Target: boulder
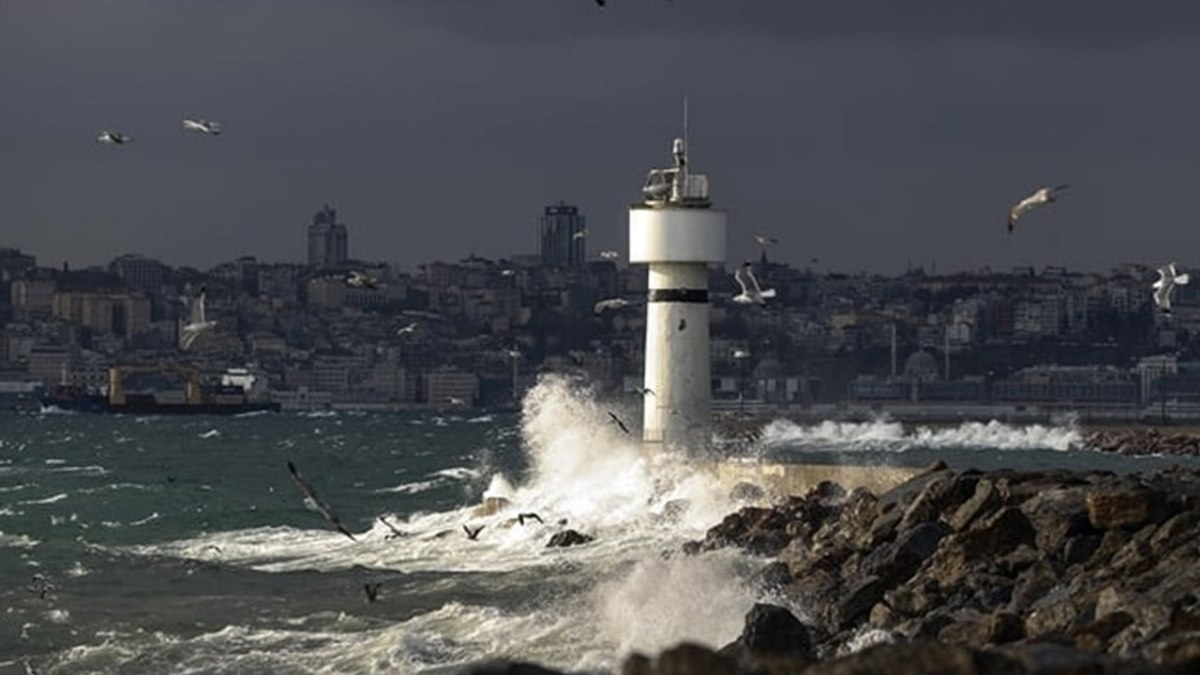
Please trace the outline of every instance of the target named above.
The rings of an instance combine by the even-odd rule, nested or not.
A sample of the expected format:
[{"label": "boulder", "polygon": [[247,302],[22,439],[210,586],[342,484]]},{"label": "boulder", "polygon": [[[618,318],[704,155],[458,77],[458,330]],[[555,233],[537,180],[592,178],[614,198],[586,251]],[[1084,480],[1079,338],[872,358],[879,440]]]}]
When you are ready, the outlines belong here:
[{"label": "boulder", "polygon": [[757,485],[746,481],[742,481],[733,486],[729,495],[730,500],[737,502],[744,502],[759,501],[765,498],[765,491]]},{"label": "boulder", "polygon": [[1101,530],[1124,529],[1135,529],[1149,523],[1162,520],[1166,514],[1166,494],[1140,487],[1125,487],[1091,491],[1087,497],[1087,506],[1088,518],[1092,526]]},{"label": "boulder", "polygon": [[531,663],[515,661],[494,660],[468,667],[462,671],[462,675],[565,675],[560,671],[548,669]]},{"label": "boulder", "polygon": [[651,659],[639,654],[633,654],[624,661],[619,671],[621,675],[738,675],[739,669],[736,660],[694,643],[684,642],[662,652],[655,658]]},{"label": "boulder", "polygon": [[568,529],[556,533],[551,537],[546,546],[547,548],[554,547],[567,547],[589,543],[594,540],[594,537],[580,533],[572,529]]},{"label": "boulder", "polygon": [[735,641],[721,649],[718,653],[737,659],[742,664],[752,665],[765,658],[772,658],[777,662],[784,657],[797,665],[803,665],[814,660],[811,640],[807,628],[788,610],[782,607],[761,603],[756,605],[746,614],[743,631]]}]

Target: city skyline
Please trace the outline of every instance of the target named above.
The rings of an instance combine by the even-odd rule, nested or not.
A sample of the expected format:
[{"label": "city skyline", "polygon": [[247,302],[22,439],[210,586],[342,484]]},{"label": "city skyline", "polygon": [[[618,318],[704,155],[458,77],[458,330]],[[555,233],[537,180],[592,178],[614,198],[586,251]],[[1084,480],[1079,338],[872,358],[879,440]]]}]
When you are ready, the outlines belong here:
[{"label": "city skyline", "polygon": [[[427,260],[537,252],[537,217],[544,206],[562,198],[588,215],[591,251],[627,248],[625,212],[648,169],[666,164],[671,138],[681,134],[681,103],[689,96],[694,166],[712,177],[715,206],[730,211],[730,263],[756,256],[755,231],[780,236],[771,258],[795,262],[817,257],[829,269],[894,273],[914,264],[948,270],[1056,265],[1098,271],[1129,261],[1155,266],[1200,243],[1189,197],[1200,97],[1179,65],[1200,57],[1200,9],[1184,2],[1156,2],[1152,13],[1114,1],[969,7],[933,0],[911,3],[901,12],[873,0],[848,9],[832,3],[767,0],[739,9],[714,0],[614,4],[601,14],[589,1],[516,0],[504,4],[365,1],[340,7],[308,0],[263,0],[252,7],[131,0],[106,5],[64,0],[4,5],[0,35],[0,88],[7,96],[0,122],[17,132],[7,142],[4,244],[35,252],[41,260],[97,264],[132,250],[174,264],[209,266],[244,253],[266,260],[304,260],[304,244],[295,233],[323,201],[337,206],[354,229],[355,249],[409,268]],[[1028,217],[1012,236],[1003,229],[1007,206],[1039,185],[1072,183],[1062,201]],[[191,115],[223,122],[221,137],[186,135],[178,122]],[[130,133],[134,143],[106,148],[93,140],[103,127]],[[651,64],[677,64],[673,80]]]}]

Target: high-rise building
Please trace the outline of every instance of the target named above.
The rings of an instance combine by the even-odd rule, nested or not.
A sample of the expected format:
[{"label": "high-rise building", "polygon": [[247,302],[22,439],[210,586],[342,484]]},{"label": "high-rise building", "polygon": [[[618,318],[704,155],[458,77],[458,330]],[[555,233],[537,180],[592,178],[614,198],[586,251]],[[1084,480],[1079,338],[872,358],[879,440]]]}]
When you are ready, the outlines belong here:
[{"label": "high-rise building", "polygon": [[337,222],[337,211],[327,204],[315,214],[308,228],[308,262],[310,266],[318,267],[339,265],[348,261],[348,233],[345,225]]},{"label": "high-rise building", "polygon": [[577,207],[559,202],[545,207],[540,226],[540,245],[541,261],[543,265],[561,267],[578,267],[583,265],[586,259],[586,220]]},{"label": "high-rise building", "polygon": [[125,254],[113,260],[110,266],[110,270],[117,274],[125,284],[129,288],[141,291],[149,295],[157,295],[161,293],[164,276],[164,265],[157,260],[136,254]]}]

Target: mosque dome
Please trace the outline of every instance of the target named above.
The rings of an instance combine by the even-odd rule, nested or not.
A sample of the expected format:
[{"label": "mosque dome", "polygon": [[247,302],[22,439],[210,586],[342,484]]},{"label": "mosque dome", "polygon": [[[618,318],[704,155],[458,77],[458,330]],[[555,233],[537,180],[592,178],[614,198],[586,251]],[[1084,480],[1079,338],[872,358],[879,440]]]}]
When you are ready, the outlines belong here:
[{"label": "mosque dome", "polygon": [[939,368],[937,360],[933,355],[924,350],[918,350],[912,354],[905,360],[903,373],[906,377],[923,381],[936,380],[939,376]]}]

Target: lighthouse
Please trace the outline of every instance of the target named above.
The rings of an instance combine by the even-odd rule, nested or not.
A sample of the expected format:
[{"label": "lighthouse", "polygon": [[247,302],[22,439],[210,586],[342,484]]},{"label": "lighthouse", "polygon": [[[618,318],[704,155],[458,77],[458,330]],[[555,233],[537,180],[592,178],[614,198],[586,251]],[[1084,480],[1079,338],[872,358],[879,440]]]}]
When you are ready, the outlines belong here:
[{"label": "lighthouse", "polygon": [[690,172],[685,139],[675,138],[672,149],[673,167],[650,170],[642,191],[642,200],[629,206],[630,262],[648,264],[648,283],[644,375],[644,385],[649,391],[643,395],[643,442],[650,447],[702,450],[710,441],[711,402],[708,264],[724,262],[726,249],[726,214],[711,207],[707,176]]}]

